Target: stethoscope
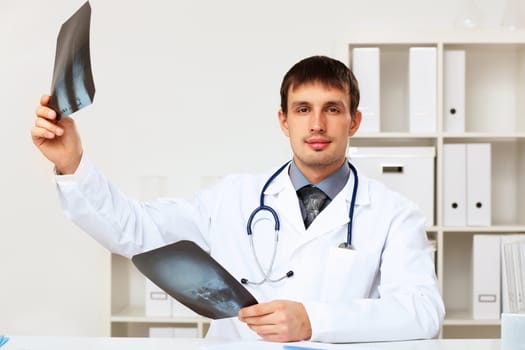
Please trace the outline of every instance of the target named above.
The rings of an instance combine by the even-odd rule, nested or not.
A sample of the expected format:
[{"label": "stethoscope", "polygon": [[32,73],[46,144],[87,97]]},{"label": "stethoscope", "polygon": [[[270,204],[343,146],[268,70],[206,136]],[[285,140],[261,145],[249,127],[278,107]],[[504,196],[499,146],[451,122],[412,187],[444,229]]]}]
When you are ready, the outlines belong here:
[{"label": "stethoscope", "polygon": [[[260,285],[266,282],[276,283],[286,278],[292,277],[295,273],[291,270],[289,271],[283,276],[274,280],[270,276],[274,265],[277,249],[278,239],[280,227],[280,221],[277,212],[271,207],[264,204],[264,193],[269,186],[280,173],[287,167],[290,162],[288,162],[283,165],[272,175],[271,175],[262,188],[260,195],[260,205],[251,214],[247,223],[247,232],[249,239],[251,249],[258,268],[263,278],[260,282],[252,282],[245,278],[240,279],[242,284]],[[254,245],[252,227],[254,218],[258,213],[264,211],[268,212],[274,217],[274,225],[275,235],[273,251],[268,270],[265,272],[258,258]],[[353,249],[352,242],[352,231],[354,210],[356,197],[358,186],[358,177],[356,168],[349,162],[348,163],[354,178],[354,182],[349,211],[349,221],[347,227],[347,238],[346,242],[342,242],[338,247],[348,249]]]}]

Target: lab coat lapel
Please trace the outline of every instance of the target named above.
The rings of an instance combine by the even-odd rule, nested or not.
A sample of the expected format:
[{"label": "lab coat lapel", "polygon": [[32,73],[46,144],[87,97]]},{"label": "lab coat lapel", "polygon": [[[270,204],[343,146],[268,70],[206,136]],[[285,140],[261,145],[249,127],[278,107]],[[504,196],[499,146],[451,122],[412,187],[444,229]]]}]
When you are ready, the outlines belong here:
[{"label": "lab coat lapel", "polygon": [[305,232],[304,224],[301,213],[297,195],[288,174],[288,168],[285,168],[273,182],[269,186],[265,191],[266,199],[266,203],[276,209],[281,223],[281,229],[285,222],[292,227],[295,232]]},{"label": "lab coat lapel", "polygon": [[344,193],[339,193],[330,203],[314,220],[307,230],[307,235],[308,239],[312,239],[331,231],[342,226],[347,224],[349,220],[348,213],[349,203],[350,201]]},{"label": "lab coat lapel", "polygon": [[[347,225],[349,221],[349,212],[354,182],[353,178],[351,178],[343,189],[321,213],[316,218],[312,223],[307,232],[308,241],[309,240],[319,237],[319,236],[333,231]],[[359,206],[368,205],[370,201],[368,189],[369,187],[368,179],[363,176],[359,176],[359,183],[355,203],[356,207],[354,211],[354,222],[356,217]]]},{"label": "lab coat lapel", "polygon": [[[323,235],[348,224],[349,220],[349,209],[352,197],[352,192],[354,184],[353,177],[349,180],[343,189],[321,213],[316,218],[305,233],[305,228],[301,213],[297,195],[288,174],[288,168],[285,168],[273,182],[268,187],[265,192],[266,198],[266,204],[271,206],[277,210],[282,227],[284,222],[292,226],[293,231],[300,234],[304,243]],[[367,177],[359,176],[359,183],[356,201],[356,209],[361,206],[370,204],[369,191],[369,183]],[[354,221],[357,214],[357,209],[354,212]]]}]

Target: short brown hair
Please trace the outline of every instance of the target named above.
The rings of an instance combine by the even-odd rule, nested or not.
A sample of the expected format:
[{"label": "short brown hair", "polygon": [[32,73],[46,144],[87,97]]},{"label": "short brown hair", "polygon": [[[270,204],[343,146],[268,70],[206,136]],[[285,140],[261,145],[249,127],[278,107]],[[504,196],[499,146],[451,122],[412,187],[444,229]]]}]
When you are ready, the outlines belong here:
[{"label": "short brown hair", "polygon": [[339,61],[325,56],[313,56],[304,59],[295,64],[286,74],[283,79],[280,90],[281,102],[281,109],[285,115],[287,111],[288,93],[290,88],[294,88],[307,83],[315,82],[319,82],[328,86],[340,89],[347,91],[350,101],[350,113],[353,118],[357,112],[357,108],[359,103],[360,95],[358,83],[353,73],[346,65]]}]

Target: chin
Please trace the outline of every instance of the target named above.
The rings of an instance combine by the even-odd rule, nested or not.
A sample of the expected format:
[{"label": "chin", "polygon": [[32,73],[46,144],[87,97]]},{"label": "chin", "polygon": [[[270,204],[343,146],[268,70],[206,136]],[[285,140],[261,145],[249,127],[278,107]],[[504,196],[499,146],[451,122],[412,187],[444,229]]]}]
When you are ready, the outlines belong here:
[{"label": "chin", "polygon": [[302,163],[306,166],[312,168],[324,168],[332,166],[340,162],[340,158],[329,158],[325,156],[319,157],[312,156],[314,157],[299,158]]}]

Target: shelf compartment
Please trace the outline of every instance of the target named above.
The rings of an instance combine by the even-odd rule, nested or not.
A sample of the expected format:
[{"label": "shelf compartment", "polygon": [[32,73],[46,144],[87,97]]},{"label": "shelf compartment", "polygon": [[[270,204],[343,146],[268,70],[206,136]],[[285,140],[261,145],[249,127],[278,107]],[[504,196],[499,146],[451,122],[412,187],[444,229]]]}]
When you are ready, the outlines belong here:
[{"label": "shelf compartment", "polygon": [[[445,287],[443,291],[443,298],[447,312],[444,326],[498,326],[500,323],[500,319],[473,319],[472,310],[473,299],[472,272],[473,238],[474,234],[486,234],[503,235],[520,233],[524,227],[510,227],[498,227],[502,230],[496,230],[497,227],[483,228],[476,227],[470,228],[456,228],[456,230],[451,229],[443,234],[443,271],[442,282]],[[516,228],[519,230],[512,230]]]},{"label": "shelf compartment", "polygon": [[350,58],[349,64],[352,68],[352,50],[355,48],[380,47],[379,59],[380,71],[379,91],[380,95],[380,132],[407,132],[409,129],[409,99],[408,95],[409,87],[409,49],[413,47],[432,47],[437,48],[437,43],[422,42],[418,43],[403,44],[399,43],[370,45],[364,44],[349,45]]},{"label": "shelf compartment", "polygon": [[509,133],[517,131],[525,132],[525,123],[523,119],[525,108],[525,44],[504,43],[498,44],[445,44],[443,50],[464,50],[466,54],[466,97],[465,106],[466,110],[465,127],[465,132],[484,132]]},{"label": "shelf compartment", "polygon": [[491,160],[492,158],[491,171],[491,221],[493,226],[525,226],[525,138],[514,138],[510,137],[499,141],[492,139],[492,141],[480,140],[481,139],[474,140],[462,137],[447,139],[446,144],[459,143],[466,143],[489,142],[491,145]]}]

